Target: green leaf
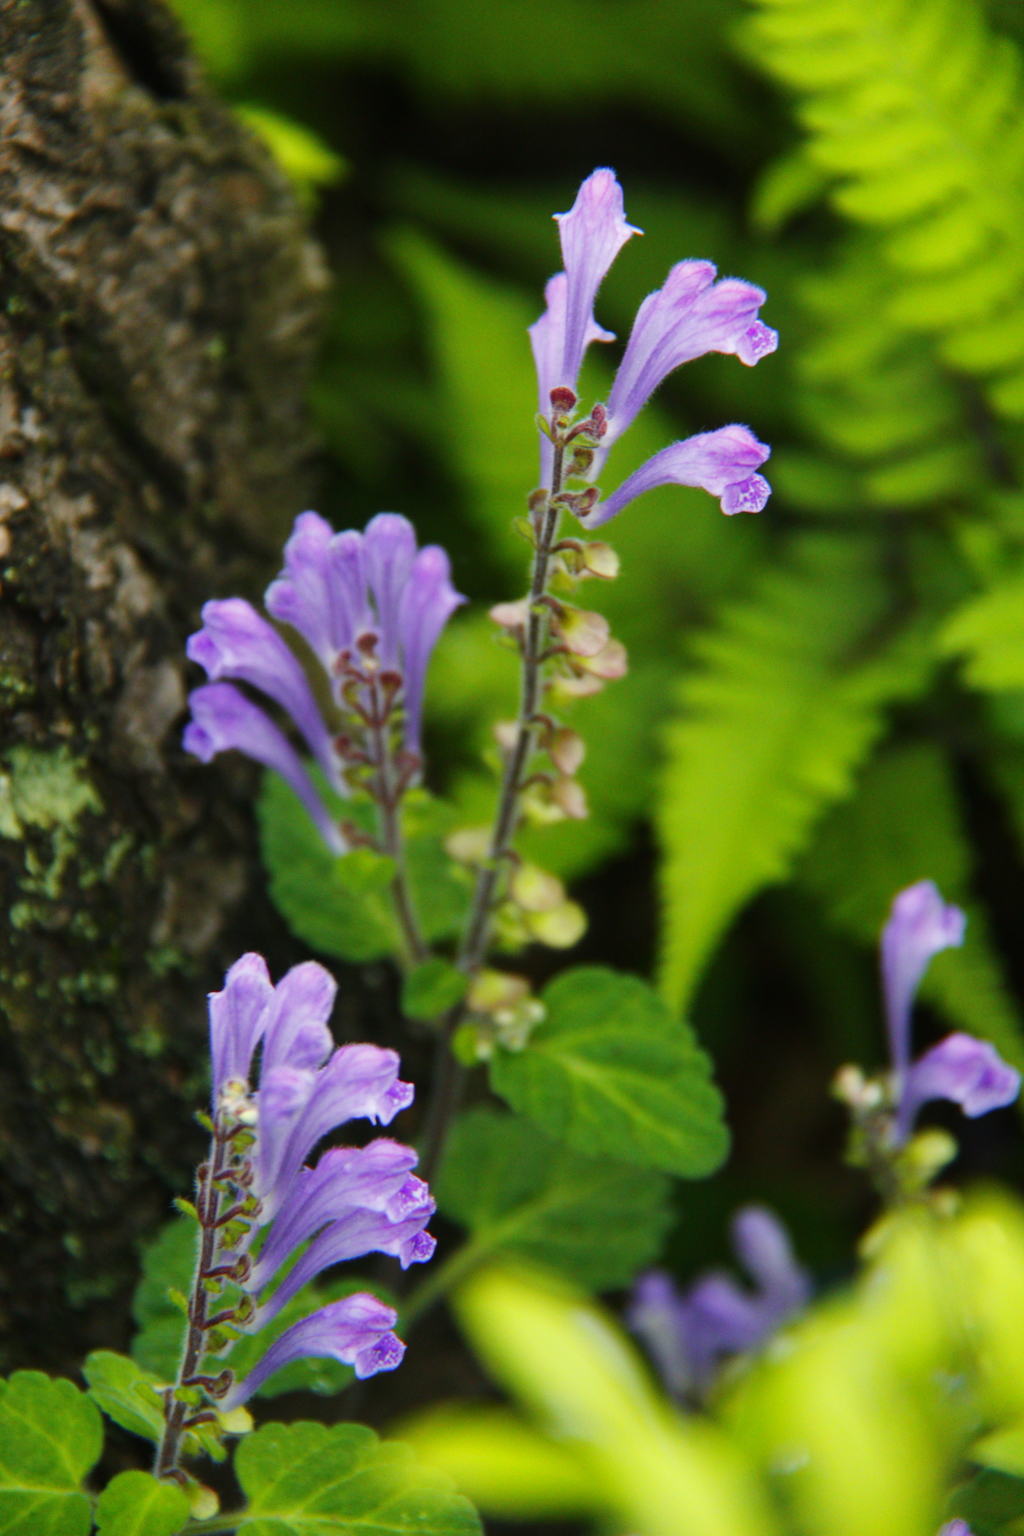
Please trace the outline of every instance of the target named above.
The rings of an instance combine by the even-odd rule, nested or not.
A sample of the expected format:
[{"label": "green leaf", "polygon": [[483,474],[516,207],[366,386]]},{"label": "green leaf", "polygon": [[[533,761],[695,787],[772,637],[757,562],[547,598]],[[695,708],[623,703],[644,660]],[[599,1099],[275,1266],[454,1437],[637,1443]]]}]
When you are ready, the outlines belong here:
[{"label": "green leaf", "polygon": [[869,544],[835,537],[802,539],[788,569],[766,573],[750,601],[727,609],[718,627],[694,646],[702,666],[685,677],[680,690],[681,715],[668,732],[669,761],[662,780],[658,824],[664,855],[662,886],[664,898],[663,991],[673,1009],[683,1010],[711,953],[740,908],[764,885],[784,878],[823,809],[852,792],[855,771],[885,726],[885,705],[918,692],[929,674],[924,640],[892,630],[885,587]]},{"label": "green leaf", "polygon": [[240,1443],[234,1466],[249,1505],[238,1518],[237,1531],[245,1536],[334,1536],[357,1531],[362,1536],[476,1536],[480,1523],[470,1503],[453,1491],[449,1478],[417,1464],[409,1447],[396,1442],[380,1441],[372,1431],[355,1423],[330,1427],[312,1423],[268,1424]]},{"label": "green leaf", "polygon": [[1024,1030],[989,935],[985,912],[970,899],[971,850],[961,819],[951,768],[941,749],[926,742],[886,750],[865,770],[854,798],[830,812],[799,871],[799,878],[823,905],[835,927],[874,947],[896,892],[921,879],[934,879],[946,899],[960,903],[969,914],[964,944],[935,956],[922,983],[921,994],[956,1025],[993,1042],[1008,1062],[1024,1068]]},{"label": "green leaf", "polygon": [[163,1403],[155,1388],[161,1385],[161,1378],[143,1370],[134,1360],[113,1351],[93,1351],[87,1358],[82,1369],[89,1388],[89,1395],[101,1410],[122,1427],[139,1436],[158,1442],[162,1436],[164,1425]]},{"label": "green leaf", "polygon": [[951,1493],[946,1512],[948,1519],[960,1518],[968,1523],[974,1536],[987,1536],[1009,1523],[1024,1517],[1024,1479],[997,1470],[985,1469]]},{"label": "green leaf", "polygon": [[586,1289],[601,1290],[628,1284],[638,1270],[657,1256],[673,1215],[669,1205],[670,1184],[666,1177],[608,1161],[589,1158],[556,1143],[525,1119],[482,1108],[469,1111],[456,1122],[434,1190],[442,1213],[468,1228],[472,1241],[458,1253],[466,1270],[496,1254],[516,1254],[565,1273]]},{"label": "green leaf", "polygon": [[434,957],[417,967],[404,978],[401,1004],[403,1012],[407,1018],[428,1022],[443,1015],[460,1002],[468,989],[468,976],[442,957]]},{"label": "green leaf", "polygon": [[234,108],[241,120],[265,142],[281,168],[293,183],[304,203],[311,205],[316,188],[335,184],[343,179],[348,169],[347,162],[335,152],[309,127],[266,107],[244,104]]},{"label": "green leaf", "polygon": [[174,1382],[179,1367],[186,1325],[181,1312],[169,1296],[169,1291],[188,1292],[191,1288],[196,1259],[197,1229],[192,1219],[179,1217],[167,1223],[152,1242],[143,1250],[141,1279],[133,1297],[131,1311],[138,1330],[131,1343],[131,1357],[138,1365],[162,1382]]},{"label": "green leaf", "polygon": [[98,1498],[95,1512],[98,1536],[176,1536],[188,1521],[190,1513],[189,1499],[183,1489],[172,1483],[159,1481],[149,1473],[133,1470],[120,1473],[114,1477]]},{"label": "green leaf", "polygon": [[102,1447],[102,1422],[97,1408],[71,1382],[32,1371],[19,1371],[0,1384],[0,1536],[86,1536],[91,1526],[90,1500],[80,1491],[80,1482],[98,1460]]},{"label": "green leaf", "polygon": [[940,634],[940,649],[943,654],[963,656],[965,660],[964,671],[967,682],[976,688],[993,691],[1016,690],[1024,688],[1024,577],[1018,575],[997,585],[957,610],[949,620]]},{"label": "green leaf", "polygon": [[728,1134],[722,1120],[722,1098],[711,1080],[710,1062],[698,1046],[689,1026],[673,1018],[657,994],[643,980],[599,967],[572,969],[552,981],[543,996],[547,1016],[531,1035],[527,1048],[514,1054],[498,1050],[491,1062],[491,1085],[521,1113],[536,1121],[552,1136],[587,1154],[660,1169],[687,1177],[705,1177],[722,1163],[728,1148]]}]

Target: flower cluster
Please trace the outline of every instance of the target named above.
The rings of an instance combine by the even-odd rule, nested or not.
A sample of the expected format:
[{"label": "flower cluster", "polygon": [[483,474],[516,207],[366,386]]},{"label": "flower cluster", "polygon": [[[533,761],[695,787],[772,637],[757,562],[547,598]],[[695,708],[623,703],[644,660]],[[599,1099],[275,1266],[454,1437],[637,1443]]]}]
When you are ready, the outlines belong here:
[{"label": "flower cluster", "polygon": [[[413,1174],[418,1154],[400,1143],[381,1137],[360,1148],[336,1147],[324,1152],[312,1167],[306,1161],[324,1137],[351,1119],[366,1118],[386,1125],[413,1100],[413,1086],[399,1080],[397,1054],[365,1043],[335,1048],[328,1024],[337,986],[327,971],[313,961],[294,966],[275,987],[259,954],[246,954],[229,969],[223,990],[209,998],[213,1073],[213,1149],[200,1174],[197,1210],[204,1235],[197,1298],[224,1280],[242,1288],[241,1304],[218,1316],[189,1318],[214,1350],[244,1331],[256,1332],[324,1268],[372,1252],[394,1255],[404,1267],[430,1259],[435,1241],[424,1229],[436,1206],[425,1183]],[[397,1314],[370,1294],[357,1294],[329,1304],[293,1325],[276,1340],[242,1382],[220,1379],[215,1393],[226,1411],[245,1402],[276,1369],[304,1356],[329,1356],[353,1366],[359,1378],[397,1366],[405,1348],[392,1332]],[[253,1090],[249,1078],[259,1050],[258,1086]],[[264,1236],[255,1258],[252,1249],[258,1233]]]},{"label": "flower cluster", "polygon": [[[666,376],[684,363],[711,352],[734,354],[749,367],[777,347],[778,335],[757,318],[766,296],[762,289],[737,279],[716,280],[716,267],[704,260],[684,260],[672,268],[663,287],[642,302],[607,402],[576,428],[584,447],[569,467],[594,482],[610,450]],[[546,311],[529,331],[539,383],[542,484],[550,486],[555,450],[548,413],[575,406],[577,380],[587,345],[615,339],[594,320],[593,306],[600,284],[621,248],[638,230],[626,221],[621,187],[611,169],[599,169],[583,182],[571,211],[557,217],[564,267],[546,286]],[[594,488],[568,503],[589,530],[606,522],[643,492],[670,483],[701,487],[719,498],[724,513],[761,511],[771,488],[757,471],[771,453],[745,426],[731,425],[674,443],[653,456],[606,499],[599,499]]]},{"label": "flower cluster", "polygon": [[807,1306],[811,1288],[807,1272],[796,1263],[786,1229],[768,1209],[750,1206],[738,1212],[732,1223],[732,1243],[740,1261],[756,1283],[755,1291],[743,1290],[730,1275],[714,1271],[702,1276],[681,1296],[668,1275],[661,1271],[649,1271],[636,1282],[627,1317],[628,1326],[643,1340],[668,1389],[681,1400],[705,1395],[725,1357],[759,1349],[776,1330]]},{"label": "flower cluster", "polygon": [[265,602],[269,615],[297,631],[325,671],[338,722],[327,725],[300,662],[278,631],[243,598],[207,602],[202,611],[203,628],[188,640],[187,655],[205,669],[210,682],[189,697],[192,719],[184,734],[184,747],[207,763],[217,753],[234,748],[277,772],[293,787],[332,851],[342,853],[348,846],[343,829],[332,819],[308,771],[285,735],[260,707],[226,679],[251,685],[286,710],[333,791],[345,797],[362,784],[378,799],[394,804],[419,771],[422,704],[428,660],[446,622],[463,599],[452,587],[447,553],[437,545],[418,549],[414,527],[401,515],[384,513],[371,520],[364,532],[336,532],[314,512],[300,514],[285,549],[285,569],[266,591]]},{"label": "flower cluster", "polygon": [[972,1119],[1014,1102],[1019,1092],[1022,1078],[989,1043],[962,1032],[951,1033],[916,1059],[912,1059],[912,1009],[918,988],[932,958],[942,950],[962,944],[967,917],[958,907],[946,904],[934,882],[924,879],[897,894],[880,941],[881,973],[891,1070],[886,1080],[866,1079],[857,1067],[845,1067],[837,1077],[836,1092],[852,1109],[858,1144],[854,1155],[869,1162],[875,1154],[898,1153],[908,1144],[918,1112],[928,1100],[945,1099],[958,1105],[966,1116]]}]

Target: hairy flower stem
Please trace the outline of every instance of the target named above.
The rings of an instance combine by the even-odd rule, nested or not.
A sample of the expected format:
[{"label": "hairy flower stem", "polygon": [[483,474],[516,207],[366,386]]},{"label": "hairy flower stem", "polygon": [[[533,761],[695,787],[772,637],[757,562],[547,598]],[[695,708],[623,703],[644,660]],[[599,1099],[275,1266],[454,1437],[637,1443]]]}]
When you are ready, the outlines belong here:
[{"label": "hairy flower stem", "polygon": [[[547,643],[548,617],[540,602],[546,591],[561,509],[555,500],[562,487],[564,443],[555,441],[551,488],[541,516],[532,567],[528,618],[522,645],[520,702],[515,742],[507,758],[487,856],[479,871],[470,912],[457,962],[461,969],[471,974],[480,968],[486,956],[500,876],[507,863],[518,824],[525,771],[533,751],[542,686],[542,666]],[[460,1104],[466,1071],[451,1052],[450,1040],[464,1013],[461,1005],[450,1012],[443,1021],[436,1054],[432,1090],[426,1116],[420,1172],[429,1182],[440,1161],[449,1131]]]},{"label": "hairy flower stem", "polygon": [[[220,1188],[218,1181],[227,1164],[230,1139],[218,1121],[212,1139],[209,1159],[200,1166],[197,1177],[197,1209],[202,1235],[188,1307],[188,1328],[175,1389],[187,1388],[195,1383],[201,1369],[206,1347],[207,1313],[210,1297],[207,1283],[215,1266],[219,1246]],[[158,1477],[172,1476],[176,1471],[181,1437],[194,1410],[189,1404],[169,1393],[165,1399],[165,1427],[155,1458],[154,1475]]]}]

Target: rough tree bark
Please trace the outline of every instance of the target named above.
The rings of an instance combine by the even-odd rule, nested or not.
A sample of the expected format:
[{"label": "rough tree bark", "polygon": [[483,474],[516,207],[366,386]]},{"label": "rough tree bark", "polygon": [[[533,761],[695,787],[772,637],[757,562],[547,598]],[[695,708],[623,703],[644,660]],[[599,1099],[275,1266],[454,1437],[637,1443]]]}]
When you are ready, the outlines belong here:
[{"label": "rough tree bark", "polygon": [[173,17],[158,0],[0,0],[0,884],[7,917],[0,961],[0,1298],[5,1345],[0,1364],[66,1365],[94,1342],[109,1341],[134,1269],[136,1237],[162,1219],[195,1149],[191,1116],[203,1070],[204,993],[225,960],[222,926],[245,889],[254,852],[245,771],[200,769],[176,745],[186,686],[182,647],[206,596],[253,589],[305,492],[311,454],[303,401],[325,283],[324,268],[288,190],[265,151],[205,89]]}]

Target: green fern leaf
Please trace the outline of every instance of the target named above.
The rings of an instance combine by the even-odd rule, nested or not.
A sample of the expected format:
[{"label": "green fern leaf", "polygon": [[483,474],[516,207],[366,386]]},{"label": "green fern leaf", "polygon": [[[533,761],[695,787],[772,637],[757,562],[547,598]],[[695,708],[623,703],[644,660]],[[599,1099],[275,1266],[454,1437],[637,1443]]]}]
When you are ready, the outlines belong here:
[{"label": "green fern leaf", "polygon": [[680,690],[681,716],[668,730],[668,764],[661,783],[658,825],[664,854],[662,986],[672,1006],[683,1008],[713,947],[741,906],[763,885],[784,878],[822,811],[851,792],[854,774],[883,729],[887,704],[920,690],[929,675],[923,636],[891,634],[886,646],[886,589],[868,547],[862,541],[808,537],[798,545],[790,567],[764,576],[750,601],[726,610],[718,627],[693,647],[700,666],[685,677]]},{"label": "green fern leaf", "polygon": [[954,1025],[991,1040],[1009,1062],[1024,1066],[1024,1029],[990,940],[984,910],[970,898],[972,852],[962,826],[955,788],[947,758],[931,743],[917,743],[884,751],[866,769],[854,797],[828,815],[798,871],[798,879],[821,902],[834,926],[860,942],[875,945],[895,893],[923,877],[935,880],[946,899],[958,902],[969,914],[964,946],[943,952],[931,963],[921,993]]}]

